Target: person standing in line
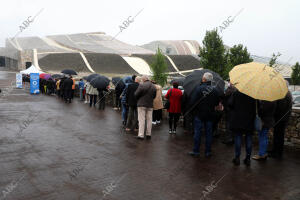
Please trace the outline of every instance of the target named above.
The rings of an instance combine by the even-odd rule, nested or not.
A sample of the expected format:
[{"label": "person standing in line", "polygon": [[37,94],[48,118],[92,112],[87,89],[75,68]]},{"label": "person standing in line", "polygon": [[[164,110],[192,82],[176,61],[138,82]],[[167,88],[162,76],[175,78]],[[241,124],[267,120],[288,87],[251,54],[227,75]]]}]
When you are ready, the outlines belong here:
[{"label": "person standing in line", "polygon": [[67,77],[64,81],[64,93],[65,103],[71,103],[72,97],[72,89],[73,81],[72,79],[68,77],[68,79]]},{"label": "person standing in line", "polygon": [[126,79],[125,86],[121,95],[122,112],[122,120],[123,120],[122,124],[125,126],[126,126],[128,113],[128,105],[126,103],[126,95],[128,86],[132,83],[133,83],[133,80],[135,80],[136,75],[133,75],[131,79]]},{"label": "person standing in line", "polygon": [[152,124],[157,125],[155,124],[160,124],[162,117],[163,102],[162,101],[162,87],[154,81],[152,81],[152,82],[156,88],[156,96],[153,103],[153,115]]},{"label": "person standing in line", "polygon": [[181,103],[182,97],[183,95],[181,90],[179,89],[178,88],[178,84],[177,82],[173,82],[173,88],[170,88],[165,96],[165,98],[169,100],[170,104],[170,106],[167,110],[169,113],[169,134],[176,134],[177,123],[180,117],[181,113]]},{"label": "person standing in line", "polygon": [[89,87],[89,93],[88,91],[90,98],[90,106],[91,108],[93,104],[95,108],[97,100],[98,92],[97,88],[94,88],[91,84]]},{"label": "person standing in line", "polygon": [[80,101],[83,101],[84,100],[83,97],[84,86],[84,82],[83,79],[80,79],[79,83],[79,87]]},{"label": "person standing in line", "polygon": [[232,132],[235,136],[234,143],[235,141],[235,156],[232,161],[234,165],[240,165],[241,145],[242,137],[245,133],[245,141],[246,155],[244,160],[244,164],[248,166],[251,164],[250,161],[252,150],[252,137],[254,129],[254,125],[256,113],[256,100],[251,97],[246,95],[242,93],[237,90],[235,90],[229,98],[227,102],[227,105],[230,110],[230,118],[229,127]]},{"label": "person standing in line", "polygon": [[219,95],[215,88],[211,84],[213,77],[212,73],[206,72],[202,78],[202,83],[197,86],[194,90],[191,96],[191,102],[190,108],[195,108],[193,109],[194,117],[194,146],[193,151],[188,153],[192,156],[198,156],[200,155],[199,151],[200,149],[202,130],[204,126],[205,128],[206,137],[205,144],[205,157],[208,158],[212,156],[211,149],[212,139],[213,137],[212,128],[215,111],[215,107],[219,104],[220,100]]},{"label": "person standing in line", "polygon": [[285,130],[288,124],[292,109],[292,96],[289,90],[287,94],[284,99],[281,99],[276,101],[276,109],[274,114],[275,122],[273,140],[273,146],[272,150],[269,154],[270,157],[275,158],[282,158],[283,151],[284,141]]},{"label": "person standing in line", "polygon": [[60,86],[60,91],[61,95],[60,93],[61,97],[60,95],[61,99],[64,99],[65,97],[65,95],[64,82],[66,79],[65,75],[61,80],[60,83],[59,88]]},{"label": "person standing in line", "polygon": [[135,96],[137,100],[138,113],[139,131],[138,136],[135,138],[143,140],[144,138],[145,128],[146,122],[144,121],[147,121],[147,125],[146,136],[147,139],[151,139],[152,120],[153,106],[153,100],[155,99],[156,95],[156,89],[154,85],[150,82],[148,76],[143,75],[145,76],[142,76],[142,85],[141,83],[135,93]]},{"label": "person standing in line", "polygon": [[74,98],[75,88],[76,81],[75,80],[71,75],[70,78],[72,81],[73,81],[71,93],[71,99],[73,99]]},{"label": "person standing in line", "polygon": [[99,106],[98,109],[101,110],[101,109],[104,110],[105,108],[105,96],[104,91],[106,92],[110,91],[107,89],[109,89],[109,85],[107,88],[103,89],[99,90],[101,89],[98,89],[99,102]]},{"label": "person standing in line", "polygon": [[268,138],[268,133],[271,128],[275,125],[275,121],[274,116],[276,108],[276,101],[272,102],[266,101],[259,101],[258,106],[258,113],[261,119],[262,123],[262,129],[263,130],[259,131],[259,151],[258,155],[254,155],[252,158],[252,159],[257,160],[266,160],[268,155],[267,156]]},{"label": "person standing in line", "polygon": [[56,83],[56,93],[59,98],[60,96],[60,81],[62,80],[58,79]]},{"label": "person standing in line", "polygon": [[137,104],[137,100],[135,96],[135,92],[139,86],[141,79],[140,77],[136,77],[135,80],[135,82],[129,85],[127,89],[126,96],[126,103],[129,107],[128,117],[127,120],[126,127],[126,131],[130,131],[133,130],[137,131],[138,127],[138,121]]},{"label": "person standing in line", "polygon": [[89,103],[90,101],[90,97],[89,93],[90,83],[88,82],[86,82],[84,86],[85,88],[85,92],[86,90],[85,95],[85,102],[83,103]]},{"label": "person standing in line", "polygon": [[115,97],[116,95],[115,102],[115,106],[114,110],[120,110],[121,108],[121,99],[120,97],[124,89],[125,85],[124,85],[122,80],[120,80],[117,84],[115,88]]}]

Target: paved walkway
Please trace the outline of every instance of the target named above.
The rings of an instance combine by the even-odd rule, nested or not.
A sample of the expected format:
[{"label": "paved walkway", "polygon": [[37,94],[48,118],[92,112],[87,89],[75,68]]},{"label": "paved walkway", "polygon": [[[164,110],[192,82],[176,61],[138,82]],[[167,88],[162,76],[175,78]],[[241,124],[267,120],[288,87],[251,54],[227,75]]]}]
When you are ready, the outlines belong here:
[{"label": "paved walkway", "polygon": [[[166,122],[159,126],[154,128],[152,140],[137,141],[132,134],[125,134],[121,128],[121,115],[108,106],[104,112],[87,106],[76,100],[71,104],[66,104],[54,96],[36,95],[30,95],[28,91],[20,89],[11,89],[5,96],[1,95],[0,100],[0,199],[17,200],[94,200],[98,199],[125,200],[198,200],[205,199],[228,200],[293,200],[300,199],[300,157],[299,152],[286,152],[284,160],[280,161],[271,159],[260,163],[253,161],[249,168],[243,165],[236,167],[232,165],[233,147],[227,147],[215,139],[213,146],[214,155],[211,159],[190,157],[186,154],[192,147],[192,136],[184,134],[181,128],[176,136],[169,136]],[[15,78],[15,73],[0,72],[0,88],[8,87]]]}]

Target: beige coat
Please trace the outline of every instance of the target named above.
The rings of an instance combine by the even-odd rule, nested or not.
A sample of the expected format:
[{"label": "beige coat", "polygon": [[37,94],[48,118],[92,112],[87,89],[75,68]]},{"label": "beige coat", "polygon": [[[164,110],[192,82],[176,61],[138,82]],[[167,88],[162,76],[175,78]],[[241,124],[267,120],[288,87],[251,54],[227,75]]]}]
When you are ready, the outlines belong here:
[{"label": "beige coat", "polygon": [[153,101],[153,109],[156,110],[163,109],[162,94],[162,87],[159,85],[155,84],[156,90],[156,97]]}]

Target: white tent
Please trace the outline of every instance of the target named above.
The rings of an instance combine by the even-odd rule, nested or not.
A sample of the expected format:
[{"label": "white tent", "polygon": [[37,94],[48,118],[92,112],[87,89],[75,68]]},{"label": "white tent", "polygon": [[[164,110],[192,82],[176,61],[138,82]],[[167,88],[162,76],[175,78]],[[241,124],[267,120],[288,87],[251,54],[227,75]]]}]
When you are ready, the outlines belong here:
[{"label": "white tent", "polygon": [[25,70],[19,72],[22,74],[39,73],[40,74],[44,72],[38,70],[33,64],[32,66]]}]

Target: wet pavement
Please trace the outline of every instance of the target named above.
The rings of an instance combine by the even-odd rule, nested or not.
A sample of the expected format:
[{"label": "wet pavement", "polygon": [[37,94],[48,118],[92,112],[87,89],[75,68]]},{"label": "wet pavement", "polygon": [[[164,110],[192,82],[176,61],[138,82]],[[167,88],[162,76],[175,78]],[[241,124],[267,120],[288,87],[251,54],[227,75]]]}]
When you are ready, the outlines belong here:
[{"label": "wet pavement", "polygon": [[[188,200],[192,199],[249,200],[300,200],[300,151],[286,151],[284,159],[280,160],[269,159],[265,162],[258,162],[252,161],[251,167],[247,167],[242,164],[238,167],[232,166],[233,147],[224,146],[217,138],[213,144],[213,156],[209,159],[204,158],[203,154],[198,158],[189,157],[186,153],[192,149],[192,135],[183,133],[181,126],[176,136],[169,136],[167,122],[153,128],[152,140],[139,141],[134,138],[135,133],[125,134],[121,126],[121,115],[110,107],[103,111],[92,108],[76,99],[70,104],[66,104],[55,96],[37,95],[30,95],[28,90],[11,88],[5,95],[1,94],[0,103],[0,199],[15,200],[94,200],[98,199],[147,200]],[[9,88],[15,79],[15,73],[0,72],[0,89]]]}]

